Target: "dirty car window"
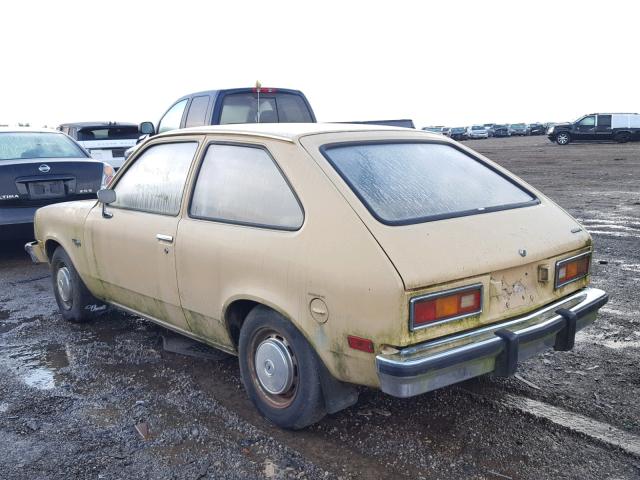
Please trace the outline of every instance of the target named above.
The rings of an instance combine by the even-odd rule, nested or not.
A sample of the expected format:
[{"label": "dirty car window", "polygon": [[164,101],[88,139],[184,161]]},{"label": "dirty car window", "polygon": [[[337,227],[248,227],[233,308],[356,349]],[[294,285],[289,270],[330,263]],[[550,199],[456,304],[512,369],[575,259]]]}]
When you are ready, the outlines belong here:
[{"label": "dirty car window", "polygon": [[168,215],[178,215],[184,187],[189,168],[197,147],[197,142],[183,142],[154,145],[141,154],[124,174],[115,187],[117,199],[113,206],[123,208]]},{"label": "dirty car window", "polygon": [[537,201],[533,195],[479,161],[451,146],[432,143],[380,143],[376,144],[348,144],[323,147],[323,154],[377,219],[388,224],[409,224],[525,205]]},{"label": "dirty car window", "polygon": [[299,228],[303,221],[303,212],[294,194],[280,171],[267,151],[261,148],[230,145],[213,145],[209,146],[197,179],[189,214],[195,217],[248,225],[253,225],[279,229],[294,230]]}]

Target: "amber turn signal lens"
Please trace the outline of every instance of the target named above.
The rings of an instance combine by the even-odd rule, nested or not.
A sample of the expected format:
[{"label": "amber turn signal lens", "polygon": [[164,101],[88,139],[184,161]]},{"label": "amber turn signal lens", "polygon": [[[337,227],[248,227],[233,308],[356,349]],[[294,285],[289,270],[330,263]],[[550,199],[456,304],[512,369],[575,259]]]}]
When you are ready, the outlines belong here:
[{"label": "amber turn signal lens", "polygon": [[472,287],[452,290],[447,292],[432,294],[412,300],[412,329],[443,320],[447,320],[479,313],[482,311],[482,290],[480,285]]},{"label": "amber turn signal lens", "polygon": [[558,288],[572,282],[580,279],[588,275],[591,261],[591,253],[587,253],[556,262],[555,284],[555,288]]}]

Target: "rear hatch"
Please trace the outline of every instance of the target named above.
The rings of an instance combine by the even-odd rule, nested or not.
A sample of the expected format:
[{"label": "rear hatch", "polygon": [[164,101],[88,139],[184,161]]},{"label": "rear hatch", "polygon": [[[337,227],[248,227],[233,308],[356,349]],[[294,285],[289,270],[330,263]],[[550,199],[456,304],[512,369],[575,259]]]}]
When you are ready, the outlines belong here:
[{"label": "rear hatch", "polygon": [[[399,344],[413,343],[513,317],[543,306],[585,285],[587,278],[556,289],[553,280],[555,262],[579,252],[591,250],[591,238],[573,218],[541,194],[497,165],[464,147],[452,145],[446,141],[393,133],[397,140],[389,141],[389,133],[358,134],[353,142],[323,145],[321,136],[303,138],[308,151],[321,148],[327,160],[322,167],[342,192],[396,268],[404,283],[408,316],[409,302],[414,297],[477,284],[482,285],[482,314],[413,331],[407,330]],[[549,273],[548,281],[539,281],[538,270],[545,267]],[[424,156],[428,156],[426,172],[423,168]]]},{"label": "rear hatch", "polygon": [[52,203],[94,197],[101,186],[103,171],[103,163],[85,158],[71,159],[39,158],[34,159],[0,160],[0,206],[42,206]]}]

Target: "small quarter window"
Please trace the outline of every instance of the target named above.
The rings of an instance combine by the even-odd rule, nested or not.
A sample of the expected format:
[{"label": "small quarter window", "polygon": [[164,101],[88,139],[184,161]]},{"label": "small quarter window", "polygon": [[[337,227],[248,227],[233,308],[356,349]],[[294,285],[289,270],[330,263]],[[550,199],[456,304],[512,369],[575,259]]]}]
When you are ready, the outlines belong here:
[{"label": "small quarter window", "polygon": [[116,207],[174,216],[179,213],[186,178],[197,147],[197,142],[186,142],[182,143],[171,143],[154,145],[143,152],[126,171],[115,187],[117,200],[111,205]]},{"label": "small quarter window", "polygon": [[186,107],[187,99],[185,99],[175,104],[168,110],[160,121],[158,128],[158,133],[161,133],[172,130],[179,129],[185,107]]},{"label": "small quarter window", "polygon": [[604,127],[606,128],[611,127],[611,115],[598,115],[598,126],[600,127]]},{"label": "small quarter window", "polygon": [[191,102],[185,123],[185,127],[190,127],[201,126],[206,124],[206,114],[209,103],[209,98],[208,94],[203,96],[198,96],[193,98]]},{"label": "small quarter window", "polygon": [[295,230],[301,227],[303,220],[302,209],[290,187],[268,152],[262,148],[245,146],[212,144],[207,150],[197,179],[189,214],[194,217],[225,222],[289,230]]}]

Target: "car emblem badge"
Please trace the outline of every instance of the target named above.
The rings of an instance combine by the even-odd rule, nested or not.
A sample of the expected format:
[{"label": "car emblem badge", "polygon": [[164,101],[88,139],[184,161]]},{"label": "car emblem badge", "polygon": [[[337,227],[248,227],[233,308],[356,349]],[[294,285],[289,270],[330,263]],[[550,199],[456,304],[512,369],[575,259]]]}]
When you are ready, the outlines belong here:
[{"label": "car emblem badge", "polygon": [[526,257],[527,253],[528,252],[524,249],[519,249],[518,252],[521,257]]},{"label": "car emblem badge", "polygon": [[48,165],[44,164],[43,164],[38,167],[39,171],[43,173],[48,173],[50,171],[50,167]]}]

